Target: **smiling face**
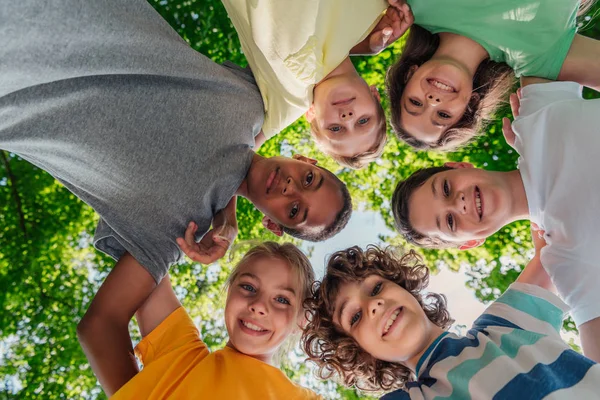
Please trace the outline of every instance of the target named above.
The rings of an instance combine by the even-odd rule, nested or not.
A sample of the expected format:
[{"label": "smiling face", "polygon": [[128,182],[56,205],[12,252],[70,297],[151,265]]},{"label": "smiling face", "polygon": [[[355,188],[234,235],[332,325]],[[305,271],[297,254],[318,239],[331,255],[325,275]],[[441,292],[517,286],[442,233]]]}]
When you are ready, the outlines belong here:
[{"label": "smiling face", "polygon": [[331,225],[343,206],[343,199],[339,181],[330,173],[316,166],[316,161],[300,156],[296,159],[282,157],[262,158],[252,165],[247,177],[247,193],[248,197],[256,207],[268,217],[267,227],[275,231],[281,226],[300,231],[319,231]]},{"label": "smiling face", "polygon": [[367,352],[377,359],[391,362],[404,363],[419,357],[425,350],[433,338],[440,334],[440,328],[428,319],[420,304],[412,294],[397,284],[377,275],[370,275],[360,282],[346,282],[341,285],[334,306],[333,321],[344,332],[351,337]]},{"label": "smiling face", "polygon": [[427,143],[435,143],[446,130],[455,124],[461,119],[472,96],[473,84],[473,78],[467,69],[455,60],[443,58],[427,61],[419,67],[413,66],[413,73],[408,80],[400,101],[400,112],[403,128],[416,138]]},{"label": "smiling face", "polygon": [[286,262],[278,258],[259,256],[240,266],[237,276],[231,283],[228,292],[225,310],[225,322],[229,337],[228,345],[245,354],[252,356],[265,362],[270,363],[272,357],[282,343],[298,326],[299,310],[301,310],[301,284],[297,272]]},{"label": "smiling face", "polygon": [[314,90],[314,101],[306,116],[314,128],[316,139],[324,152],[331,153],[341,156],[350,157],[370,151],[375,147],[382,127],[382,121],[385,117],[381,110],[379,91],[373,86],[369,87],[363,79],[357,76],[351,77],[344,75],[325,80],[316,86]]},{"label": "smiling face", "polygon": [[425,183],[416,189],[409,199],[409,222],[416,231],[426,236],[439,238],[448,242],[460,244],[475,240],[484,239],[514,220],[512,211],[513,207],[510,186],[502,177],[500,173],[473,168],[471,164],[461,162],[457,168],[437,173],[429,178]]}]

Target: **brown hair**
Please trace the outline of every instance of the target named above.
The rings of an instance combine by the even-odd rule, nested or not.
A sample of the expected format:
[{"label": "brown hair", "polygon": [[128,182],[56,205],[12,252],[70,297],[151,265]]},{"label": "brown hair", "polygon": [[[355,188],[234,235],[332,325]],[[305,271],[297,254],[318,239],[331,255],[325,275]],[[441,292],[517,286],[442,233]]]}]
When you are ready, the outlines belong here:
[{"label": "brown hair", "polygon": [[227,280],[226,286],[228,287],[236,280],[240,273],[241,267],[258,258],[264,257],[267,258],[277,258],[288,263],[298,274],[300,286],[302,289],[300,294],[301,302],[311,296],[311,286],[315,278],[312,266],[306,255],[294,245],[290,243],[285,243],[281,244],[271,241],[267,241],[251,248],[243,257],[232,270]]},{"label": "brown hair", "polygon": [[439,35],[431,33],[418,25],[412,25],[404,50],[400,58],[388,71],[386,75],[386,87],[391,105],[391,124],[397,137],[416,149],[435,149],[449,151],[467,143],[482,130],[486,122],[491,119],[496,111],[504,104],[515,83],[514,71],[506,64],[494,62],[488,59],[483,61],[479,66],[473,78],[473,93],[470,101],[463,115],[459,121],[443,133],[438,140],[433,143],[427,143],[416,138],[403,127],[401,119],[401,101],[402,95],[409,80],[411,67],[416,65],[420,66],[430,59],[436,51],[439,45]]},{"label": "brown hair", "polygon": [[415,190],[422,186],[429,178],[438,173],[453,169],[450,167],[443,166],[439,167],[432,167],[420,169],[415,172],[405,180],[398,183],[393,194],[391,204],[396,228],[401,235],[409,242],[421,247],[432,248],[443,248],[455,246],[451,243],[435,237],[426,236],[414,229],[409,219],[410,215],[409,202],[411,197]]},{"label": "brown hair", "polygon": [[[361,169],[373,161],[381,157],[387,142],[387,126],[385,113],[381,104],[375,97],[374,100],[377,104],[377,112],[378,124],[375,132],[377,136],[375,143],[368,151],[351,156],[344,156],[322,150],[323,152],[335,160],[339,164],[345,167],[353,169]],[[311,130],[311,134],[317,143],[318,144],[320,140],[323,140],[318,125],[314,119],[310,124]]]},{"label": "brown hair", "polygon": [[329,259],[326,274],[321,283],[315,283],[312,297],[306,300],[309,322],[302,336],[302,345],[310,360],[316,363],[318,367],[317,376],[323,380],[338,375],[346,386],[353,386],[366,391],[386,391],[403,387],[413,374],[408,368],[400,364],[379,360],[362,349],[354,339],[339,329],[333,321],[335,299],[344,283],[361,281],[374,274],[394,282],[411,293],[420,304],[428,318],[436,325],[446,329],[453,321],[446,308],[446,299],[444,295],[433,293],[421,293],[428,286],[429,270],[422,262],[420,256],[412,250],[402,255],[396,255],[390,247],[383,249],[370,245],[364,252],[360,247],[356,246],[334,253]]}]

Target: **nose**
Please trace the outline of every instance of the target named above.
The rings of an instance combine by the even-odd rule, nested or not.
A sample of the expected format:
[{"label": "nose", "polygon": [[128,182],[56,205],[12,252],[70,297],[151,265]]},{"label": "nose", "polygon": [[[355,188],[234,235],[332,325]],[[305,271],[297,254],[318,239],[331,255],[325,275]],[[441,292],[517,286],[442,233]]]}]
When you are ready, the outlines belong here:
[{"label": "nose", "polygon": [[429,105],[433,107],[437,106],[441,104],[442,100],[441,96],[437,93],[430,93],[426,95],[426,100]]},{"label": "nose", "polygon": [[267,308],[262,300],[263,299],[258,298],[253,301],[253,302],[249,304],[249,310],[254,314],[261,315],[259,316],[264,316],[268,314],[268,312]]},{"label": "nose", "polygon": [[283,186],[282,193],[284,195],[291,195],[295,193],[296,189],[294,180],[290,177],[288,177],[285,182]]},{"label": "nose", "polygon": [[376,316],[381,310],[383,308],[384,302],[382,299],[378,298],[372,298],[369,303],[368,309],[369,313],[369,316],[372,317]]},{"label": "nose", "polygon": [[353,117],[354,116],[354,112],[351,110],[340,110],[340,118],[343,120],[345,120]]},{"label": "nose", "polygon": [[467,212],[466,206],[465,195],[463,192],[457,192],[454,202],[455,211],[460,214],[466,214]]}]

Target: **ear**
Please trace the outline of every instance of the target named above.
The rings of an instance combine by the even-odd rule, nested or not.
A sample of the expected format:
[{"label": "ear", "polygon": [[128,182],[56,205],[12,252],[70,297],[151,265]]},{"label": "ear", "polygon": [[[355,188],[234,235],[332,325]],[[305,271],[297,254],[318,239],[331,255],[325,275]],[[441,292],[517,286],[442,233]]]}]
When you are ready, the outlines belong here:
[{"label": "ear", "polygon": [[269,230],[277,236],[280,237],[283,235],[283,230],[282,226],[276,223],[266,216],[264,216],[262,220],[263,226],[267,229]]},{"label": "ear", "polygon": [[294,154],[292,157],[293,159],[315,165],[318,163],[317,160],[304,156],[300,154]]},{"label": "ear", "polygon": [[474,240],[470,240],[464,243],[458,247],[460,251],[461,250],[466,250],[471,249],[477,247],[481,245],[485,242],[485,239],[478,239]]},{"label": "ear", "polygon": [[456,169],[469,168],[475,168],[474,165],[468,162],[448,162],[444,164],[444,166]]},{"label": "ear", "polygon": [[309,108],[305,113],[305,117],[309,123],[312,123],[315,117],[314,103],[312,104],[311,104]]},{"label": "ear", "polygon": [[412,65],[408,70],[406,75],[405,82],[406,83],[410,80],[419,67],[418,65]]},{"label": "ear", "polygon": [[372,96],[379,102],[381,101],[379,92],[378,88],[374,85],[369,86]]}]

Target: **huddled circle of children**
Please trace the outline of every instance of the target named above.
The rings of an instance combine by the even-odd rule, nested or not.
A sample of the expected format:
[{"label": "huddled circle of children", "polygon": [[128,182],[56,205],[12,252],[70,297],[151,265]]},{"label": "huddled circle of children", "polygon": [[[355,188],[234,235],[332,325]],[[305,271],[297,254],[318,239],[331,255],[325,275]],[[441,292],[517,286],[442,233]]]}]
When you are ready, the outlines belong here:
[{"label": "huddled circle of children", "polygon": [[[594,210],[600,202],[596,177],[600,147],[600,100],[583,100],[582,85],[600,91],[600,42],[578,34],[578,18],[594,5],[591,0],[222,0],[238,35],[250,68],[215,63],[191,49],[144,0],[60,1],[47,8],[47,19],[36,18],[41,4],[28,0],[0,6],[0,36],[5,38],[0,54],[0,147],[48,171],[101,215],[93,244],[117,260],[78,327],[79,340],[102,387],[113,399],[313,399],[321,396],[291,381],[276,365],[276,359],[290,341],[301,346],[319,378],[396,399],[600,399],[600,280],[594,248],[600,241]],[[226,286],[224,320],[229,340],[224,348],[211,353],[172,289],[167,269],[184,255],[205,265],[223,257],[237,234],[236,196],[247,197],[264,215],[263,226],[279,236],[287,234],[303,240],[323,241],[344,230],[353,210],[346,184],[305,156],[264,158],[253,151],[304,114],[316,147],[346,168],[359,169],[380,157],[386,145],[388,126],[377,87],[367,85],[348,57],[353,54],[377,54],[407,32],[406,46],[385,77],[391,127],[398,139],[417,150],[448,151],[466,145],[494,119],[499,107],[509,101],[515,120],[502,122],[505,140],[521,155],[516,170],[505,172],[483,170],[463,161],[422,169],[397,184],[390,203],[397,231],[410,243],[424,248],[473,248],[514,220],[531,220],[535,255],[516,280],[462,335],[448,331],[453,322],[444,294],[428,292],[429,270],[417,252],[376,246],[352,247],[331,253],[323,277],[316,278],[308,258],[294,244],[267,242],[252,247],[231,272]],[[583,356],[561,340],[560,329],[568,311],[579,329]],[[129,332],[129,322],[135,316],[143,340],[133,349]],[[521,88],[512,94],[518,77]]]}]

